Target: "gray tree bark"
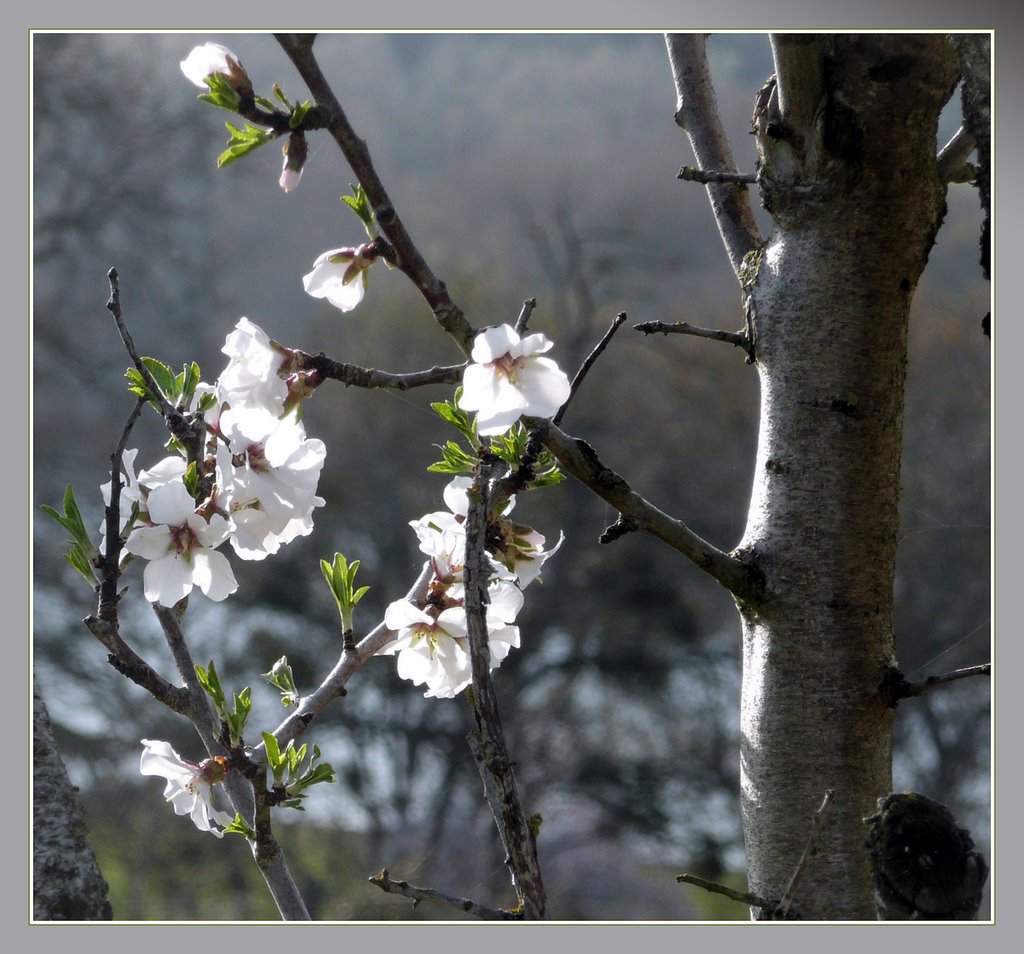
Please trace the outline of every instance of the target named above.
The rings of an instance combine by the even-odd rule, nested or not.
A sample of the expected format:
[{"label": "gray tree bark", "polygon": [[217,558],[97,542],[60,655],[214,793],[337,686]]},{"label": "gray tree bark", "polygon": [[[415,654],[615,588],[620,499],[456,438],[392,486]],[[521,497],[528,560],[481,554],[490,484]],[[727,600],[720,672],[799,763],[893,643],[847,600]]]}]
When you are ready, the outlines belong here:
[{"label": "gray tree bark", "polygon": [[958,79],[957,59],[947,37],[935,35],[852,36],[773,36],[777,86],[755,118],[763,202],[776,221],[772,237],[752,256],[745,286],[762,395],[759,447],[746,532],[737,552],[763,573],[764,598],[739,603],[744,632],[741,730],[741,791],[750,891],[766,899],[781,898],[807,843],[812,816],[828,788],[836,795],[794,915],[814,919],[874,919],[875,912],[864,844],[864,819],[891,789],[892,710],[880,690],[887,667],[894,664],[893,604],[908,317],[911,299],[946,208],[936,161],[937,121]]},{"label": "gray tree bark", "polygon": [[94,853],[85,840],[86,828],[83,814],[76,790],[70,781],[53,736],[47,709],[35,684],[33,699],[33,919],[38,920],[110,920],[112,916],[107,884],[100,871]]},{"label": "gray tree bark", "polygon": [[[937,161],[937,121],[960,76],[954,46],[945,35],[779,35],[771,37],[775,74],[757,95],[753,123],[759,152],[758,179],[763,205],[775,219],[772,235],[763,243],[745,210],[747,186],[712,176],[707,187],[729,258],[742,286],[747,324],[745,345],[758,370],[762,394],[759,442],[746,534],[732,556],[751,570],[757,587],[733,588],[744,626],[741,729],[741,797],[750,892],[768,905],[753,912],[763,918],[783,899],[787,918],[875,919],[863,821],[891,789],[893,701],[882,685],[894,661],[893,606],[908,318],[913,293],[945,212],[945,188]],[[702,169],[731,171],[733,161],[718,125],[702,36],[669,36],[667,41],[678,95],[676,120],[687,131]],[[826,792],[830,792],[828,817],[814,818]],[[816,850],[805,855],[814,819]],[[799,870],[799,893],[786,895]]]}]

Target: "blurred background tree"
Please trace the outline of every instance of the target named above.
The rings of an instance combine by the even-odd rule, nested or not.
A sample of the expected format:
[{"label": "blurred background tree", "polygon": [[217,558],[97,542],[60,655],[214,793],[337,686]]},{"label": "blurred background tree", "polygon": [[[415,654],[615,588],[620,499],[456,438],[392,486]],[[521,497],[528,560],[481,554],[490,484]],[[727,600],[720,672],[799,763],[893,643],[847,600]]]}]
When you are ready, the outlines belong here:
[{"label": "blurred background tree", "polygon": [[[404,371],[459,360],[401,277],[374,270],[371,297],[349,316],[303,294],[300,278],[322,250],[359,241],[359,225],[339,200],[351,178],[330,146],[316,140],[299,189],[285,196],[276,185],[281,156],[273,146],[217,172],[226,114],[199,104],[177,64],[198,41],[229,44],[253,74],[302,99],[301,84],[269,36],[38,33],[34,35],[34,502],[56,504],[70,482],[90,522],[101,522],[99,484],[131,403],[121,380],[127,362],[105,308],[107,268],[118,267],[126,316],[141,350],[173,366],[195,358],[211,381],[225,364],[218,348],[243,313],[286,344],[368,366]],[[674,179],[689,155],[672,119],[674,97],[661,34],[413,35],[323,35],[317,51],[418,242],[476,327],[514,320],[525,297],[539,299],[530,327],[552,337],[563,369],[576,367],[617,313],[735,330],[743,318],[702,188]],[[606,548],[596,538],[616,515],[570,481],[520,504],[523,519],[563,545],[520,617],[524,645],[495,674],[525,802],[545,817],[539,847],[554,919],[744,918],[673,882],[681,869],[724,880],[744,868],[738,805],[739,622],[728,594],[660,543],[628,537]],[[452,916],[382,894],[365,879],[380,869],[460,895],[511,901],[498,844],[465,739],[472,717],[463,700],[426,701],[384,659],[366,666],[316,728],[315,740],[339,773],[338,785],[315,791],[306,811],[281,837],[314,918],[420,919]],[[276,725],[282,709],[258,676],[286,653],[303,691],[316,684],[338,654],[337,615],[316,563],[338,550],[363,563],[359,579],[373,585],[356,618],[365,632],[406,588],[421,562],[408,521],[440,508],[445,477],[424,472],[448,434],[428,406],[448,392],[399,394],[324,387],[305,408],[306,429],[329,447],[315,530],[266,563],[234,563],[241,590],[223,606],[194,598],[188,624],[197,660],[215,657],[226,684],[254,687],[254,725]],[[990,293],[976,263],[980,216],[975,189],[959,184],[916,298],[911,330],[897,606],[899,661],[908,678],[988,660],[990,588],[990,352],[978,326]],[[103,650],[80,625],[91,596],[63,560],[61,529],[46,519],[34,519],[34,653],[39,683],[69,770],[84,797],[93,846],[109,884],[115,919],[246,919],[276,916],[243,844],[183,829],[138,767],[139,738],[167,738],[185,755],[197,746],[181,725],[105,664]],[[741,539],[755,452],[757,377],[729,348],[622,331],[573,404],[568,423],[648,497],[725,549]],[[946,803],[989,853],[990,760],[988,690],[961,683],[903,705],[898,712],[895,790],[913,788]],[[766,37],[726,33],[711,40],[712,74],[740,168],[754,168],[748,124],[754,95],[772,69]],[[124,631],[160,659],[159,636],[133,567],[123,608]],[[160,453],[157,428],[136,428],[142,461]],[[657,450],[671,441],[673,473]],[[958,125],[956,101],[940,137]]]}]

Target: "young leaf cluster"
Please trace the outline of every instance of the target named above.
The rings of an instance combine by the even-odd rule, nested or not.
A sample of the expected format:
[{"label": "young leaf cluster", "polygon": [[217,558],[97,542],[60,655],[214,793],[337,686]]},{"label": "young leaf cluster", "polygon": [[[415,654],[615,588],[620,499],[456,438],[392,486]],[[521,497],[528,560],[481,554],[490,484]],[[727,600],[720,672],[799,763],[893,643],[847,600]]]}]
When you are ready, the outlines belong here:
[{"label": "young leaf cluster", "polygon": [[282,752],[276,739],[271,733],[265,732],[262,735],[264,741],[268,764],[274,777],[274,789],[284,789],[283,799],[277,804],[303,811],[301,801],[309,796],[305,790],[315,784],[335,781],[336,774],[330,763],[320,762],[321,754],[317,746],[313,745],[308,765],[303,771],[302,766],[309,751],[309,746],[304,743],[296,750],[293,740],[289,740],[287,747]]},{"label": "young leaf cluster", "polygon": [[292,669],[288,663],[286,655],[275,662],[269,672],[261,674],[262,678],[281,692],[281,701],[283,706],[287,708],[295,704],[299,697]]},{"label": "young leaf cluster", "polygon": [[[470,451],[452,439],[439,446],[443,458],[427,467],[429,472],[453,474],[473,473],[478,460],[478,451],[481,445],[474,419],[458,406],[462,387],[456,389],[454,402],[437,402],[430,405],[437,415],[459,431],[469,445]],[[490,438],[489,450],[508,464],[513,471],[519,468],[526,456],[529,432],[521,422],[517,422],[507,433]],[[532,487],[541,487],[559,483],[565,478],[550,451],[543,449],[532,464],[533,477],[528,484]]]},{"label": "young leaf cluster", "polygon": [[357,590],[354,586],[354,579],[361,562],[355,559],[350,565],[342,553],[335,553],[332,564],[325,560],[320,561],[322,573],[334,597],[340,613],[343,633],[352,632],[354,608],[370,587],[365,585]]},{"label": "young leaf cluster", "polygon": [[230,708],[212,659],[207,669],[199,665],[195,666],[196,675],[202,687],[212,699],[218,716],[227,727],[231,747],[236,747],[241,744],[245,725],[251,709],[251,691],[249,687],[243,688],[240,693],[234,694]]},{"label": "young leaf cluster", "polygon": [[[144,356],[141,360],[166,401],[179,408],[187,407],[192,401],[200,381],[200,369],[196,361],[184,365],[181,373],[175,374],[169,366],[152,357]],[[129,383],[129,391],[149,401],[157,410],[161,410],[160,396],[153,393],[142,373],[136,367],[129,367],[124,374]],[[205,411],[216,402],[215,395],[204,395],[200,402],[199,411]]]},{"label": "young leaf cluster", "polygon": [[364,190],[361,184],[354,185],[350,184],[352,195],[344,195],[340,198],[360,219],[368,235],[372,239],[377,238],[378,232],[374,219],[374,214]]},{"label": "young leaf cluster", "polygon": [[271,130],[258,127],[248,122],[241,128],[236,127],[229,121],[225,125],[230,135],[226,150],[219,155],[217,161],[217,167],[221,168],[237,160],[263,145],[275,139],[277,134]]},{"label": "young leaf cluster", "polygon": [[63,515],[48,505],[42,505],[43,512],[52,517],[71,534],[70,549],[65,558],[71,566],[85,578],[91,585],[95,585],[97,578],[96,568],[99,558],[98,549],[92,544],[83,522],[81,513],[75,499],[72,486],[68,484],[63,499]]}]

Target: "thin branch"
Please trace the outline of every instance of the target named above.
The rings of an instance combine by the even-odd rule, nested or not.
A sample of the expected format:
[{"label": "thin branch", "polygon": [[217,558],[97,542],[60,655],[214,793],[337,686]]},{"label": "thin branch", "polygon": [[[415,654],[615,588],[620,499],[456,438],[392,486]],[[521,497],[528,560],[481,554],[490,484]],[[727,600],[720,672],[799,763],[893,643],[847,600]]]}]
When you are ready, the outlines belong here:
[{"label": "thin branch", "polygon": [[697,876],[684,873],[676,877],[677,882],[691,884],[713,893],[721,894],[733,900],[751,907],[758,907],[768,912],[774,911],[776,907],[774,903],[761,898],[754,894],[747,892],[740,892],[718,883],[708,881]]},{"label": "thin branch", "polygon": [[174,686],[163,678],[125,643],[119,632],[118,623],[90,615],[83,620],[84,624],[98,641],[108,650],[108,662],[113,668],[150,693],[159,701],[175,712],[184,715],[190,715],[191,705],[187,690]]},{"label": "thin branch", "polygon": [[664,513],[632,489],[622,477],[602,463],[591,446],[585,442],[571,437],[548,420],[529,418],[526,422],[529,428],[553,454],[562,468],[619,511],[621,515],[634,521],[638,528],[662,540],[689,559],[740,599],[757,599],[761,594],[760,576],[752,566],[708,543],[682,522]]},{"label": "thin branch", "polygon": [[727,171],[701,170],[689,165],[684,165],[677,174],[678,179],[706,184],[712,183],[729,184],[753,184],[757,182],[757,174]]},{"label": "thin branch", "polygon": [[[356,644],[354,652],[343,649],[337,663],[314,692],[300,699],[295,709],[273,732],[282,751],[288,743],[303,734],[316,717],[335,699],[345,694],[345,685],[355,672],[391,640],[395,634],[382,623]],[[428,560],[405,597],[411,601],[419,599],[424,595],[426,586],[433,572],[431,564]],[[259,763],[265,759],[265,746],[262,742],[253,749],[250,757]]]},{"label": "thin branch", "polygon": [[607,347],[617,330],[627,319],[627,314],[623,312],[618,314],[600,341],[584,361],[571,383],[569,396],[555,415],[552,420],[555,425],[559,424],[565,412],[575,396],[584,379],[600,355]]},{"label": "thin branch", "polygon": [[635,532],[640,529],[638,524],[634,521],[619,514],[614,524],[606,528],[599,538],[599,543],[606,544],[610,543],[632,532]]},{"label": "thin branch", "polygon": [[937,160],[941,181],[948,183],[973,181],[977,172],[976,168],[969,163],[968,159],[975,150],[977,145],[975,137],[962,125],[949,141],[938,153]]},{"label": "thin branch", "polygon": [[363,188],[373,208],[378,226],[394,248],[399,269],[410,278],[430,307],[437,321],[449,334],[468,357],[475,333],[449,295],[445,284],[434,275],[404,226],[376,170],[365,142],[357,137],[332,89],[323,74],[307,38],[286,34],[275,34],[276,38],[306,83],[317,104],[326,113],[326,127],[338,145]]},{"label": "thin branch", "polygon": [[483,920],[522,920],[521,913],[487,907],[471,900],[448,895],[437,890],[415,886],[406,881],[396,881],[391,878],[389,871],[385,867],[380,874],[367,879],[387,893],[394,893],[413,899],[415,908],[422,900],[439,901],[449,906],[473,915]]},{"label": "thin branch", "polygon": [[531,315],[537,304],[536,298],[529,298],[524,301],[522,308],[514,327],[515,332],[521,336],[525,334],[527,329],[527,325]]},{"label": "thin branch", "polygon": [[282,850],[272,831],[270,801],[267,797],[267,790],[265,769],[261,768],[250,778],[254,804],[253,827],[257,837],[251,845],[253,856],[270,890],[283,920],[288,921],[308,921],[312,920],[309,912],[288,867]]},{"label": "thin branch", "polygon": [[[250,845],[254,858],[282,918],[289,921],[307,921],[311,919],[282,851],[271,832],[266,799],[258,796],[266,794],[265,769],[261,769],[247,778],[238,772],[229,772],[223,783],[232,807],[257,831],[257,840]],[[190,703],[190,719],[210,755],[232,755],[221,735],[221,728],[211,700],[199,683],[179,617],[185,608],[180,602],[176,608],[167,608],[153,603],[153,610],[160,623],[176,666],[185,684]]]},{"label": "thin branch", "polygon": [[112,314],[123,343],[136,368],[154,399],[159,405],[161,414],[170,433],[179,440],[187,450],[189,461],[198,461],[202,460],[205,437],[205,425],[200,417],[193,421],[169,403],[141,358],[123,317],[120,298],[119,276],[115,268],[111,267],[107,274],[110,292],[106,307]]},{"label": "thin branch", "polygon": [[986,663],[956,670],[943,674],[930,676],[919,682],[909,682],[897,667],[891,667],[887,669],[880,688],[884,701],[894,709],[901,699],[919,696],[929,689],[968,677],[991,674],[991,663]]},{"label": "thin branch", "polygon": [[747,336],[744,332],[729,332],[716,329],[709,329],[690,325],[686,322],[675,322],[669,323],[657,321],[648,321],[633,325],[634,329],[646,335],[658,333],[665,334],[685,334],[729,343],[738,347],[747,348],[749,343]]},{"label": "thin branch", "polygon": [[120,515],[121,473],[123,456],[131,432],[146,401],[139,397],[124,427],[120,438],[111,457],[111,478],[110,501],[105,510],[105,551],[101,559],[101,576],[97,614],[100,619],[117,622],[118,586],[120,578],[120,567],[122,546]]},{"label": "thin branch", "polygon": [[[677,95],[675,121],[687,134],[699,169],[736,173],[736,168],[726,134],[719,115],[716,99],[708,68],[706,52],[706,36],[699,34],[666,34],[666,42]],[[754,217],[746,184],[715,181],[705,185],[721,236],[734,271],[739,279],[744,254],[763,243]]]},{"label": "thin branch", "polygon": [[781,902],[773,913],[772,920],[786,920],[791,906],[795,898],[797,889],[809,866],[810,862],[817,850],[824,818],[830,807],[834,797],[834,790],[828,789],[825,793],[822,803],[812,818],[811,832],[804,850]]},{"label": "thin branch", "polygon": [[472,680],[471,701],[476,721],[476,731],[470,734],[469,742],[483,782],[485,793],[506,852],[506,861],[525,921],[545,918],[546,898],[536,851],[535,836],[522,805],[501,724],[496,696],[490,676],[491,658],[486,617],[488,566],[486,547],[491,480],[499,461],[495,458],[482,457],[471,489],[465,527],[464,597],[471,662]]},{"label": "thin branch", "polygon": [[389,388],[404,391],[428,385],[441,384],[449,385],[461,382],[466,365],[437,366],[417,372],[396,373],[371,369],[333,360],[322,353],[312,355],[297,349],[285,349],[291,356],[282,369],[291,372],[314,372],[320,379],[309,382],[313,387],[327,379],[339,381],[345,385],[371,389]]}]

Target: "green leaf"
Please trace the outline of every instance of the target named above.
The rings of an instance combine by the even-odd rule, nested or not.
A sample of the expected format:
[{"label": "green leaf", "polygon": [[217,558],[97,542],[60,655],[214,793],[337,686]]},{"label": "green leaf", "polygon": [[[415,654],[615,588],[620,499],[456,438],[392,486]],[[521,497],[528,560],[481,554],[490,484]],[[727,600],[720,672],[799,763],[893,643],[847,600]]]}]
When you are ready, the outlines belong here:
[{"label": "green leaf", "polygon": [[248,839],[255,841],[256,837],[256,833],[245,821],[239,813],[236,813],[234,820],[227,826],[223,830],[225,834],[238,834],[242,835]]},{"label": "green leaf", "polygon": [[197,363],[194,361],[189,364],[183,365],[183,372],[176,377],[175,382],[176,391],[175,400],[187,406],[191,401],[197,387],[200,382],[200,369]]},{"label": "green leaf", "polygon": [[[279,85],[274,82],[272,89],[275,96],[278,100],[290,110],[294,108],[292,103],[287,99]],[[277,108],[275,105],[273,108]]]},{"label": "green leaf", "polygon": [[219,716],[224,719],[226,715],[226,699],[213,661],[211,660],[208,668],[204,669],[201,665],[195,665],[196,674],[201,686],[213,700]]},{"label": "green leaf", "polygon": [[64,513],[60,513],[48,505],[41,505],[42,511],[60,524],[72,537],[70,550],[64,557],[72,567],[81,574],[91,585],[95,584],[97,578],[94,561],[99,559],[99,551],[92,543],[88,532],[85,527],[81,513],[74,496],[73,486],[67,485],[62,502]]},{"label": "green leaf", "polygon": [[262,678],[270,684],[280,690],[282,696],[281,701],[285,707],[289,707],[297,701],[298,694],[292,670],[286,656],[282,656],[273,666],[269,672],[262,674]]},{"label": "green leaf", "polygon": [[259,127],[247,122],[244,127],[240,128],[227,121],[225,125],[231,134],[225,151],[218,158],[216,165],[220,168],[233,162],[257,148],[275,139],[276,135],[273,131]]},{"label": "green leaf", "polygon": [[220,73],[215,73],[206,77],[204,81],[209,88],[209,92],[199,94],[197,98],[212,105],[226,109],[232,112],[237,112],[240,104],[240,98],[225,75]]},{"label": "green leaf", "polygon": [[452,441],[448,441],[444,446],[436,445],[442,451],[443,459],[428,466],[428,472],[452,474],[472,473],[475,468],[477,460],[476,456],[468,453],[459,445]]},{"label": "green leaf", "polygon": [[175,385],[175,376],[170,367],[154,358],[143,356],[141,360],[163,394],[170,399],[174,395]]},{"label": "green leaf", "polygon": [[352,195],[344,195],[340,198],[360,219],[367,233],[372,240],[377,234],[377,229],[374,219],[374,214],[364,190],[360,184],[354,185],[350,184]]},{"label": "green leaf", "polygon": [[312,101],[305,101],[294,106],[289,122],[290,128],[295,129],[299,127],[312,105]]},{"label": "green leaf", "polygon": [[125,371],[125,376],[129,382],[129,392],[148,400],[159,412],[160,408],[160,403],[159,396],[152,391],[142,375],[136,368],[130,367]]},{"label": "green leaf", "polygon": [[65,560],[78,572],[83,576],[90,585],[94,585],[96,581],[96,575],[94,569],[77,544],[71,546],[70,550],[64,556]]},{"label": "green leaf", "polygon": [[265,731],[261,733],[264,741],[268,764],[271,768],[277,781],[280,781],[279,774],[279,770],[283,763],[283,759],[280,752],[279,744],[274,735]]}]

